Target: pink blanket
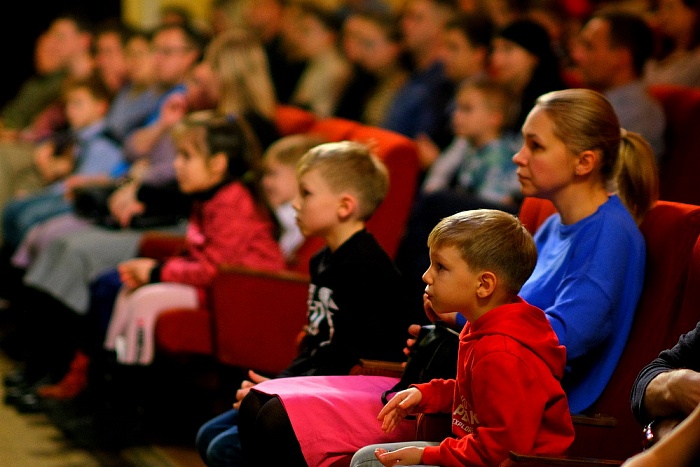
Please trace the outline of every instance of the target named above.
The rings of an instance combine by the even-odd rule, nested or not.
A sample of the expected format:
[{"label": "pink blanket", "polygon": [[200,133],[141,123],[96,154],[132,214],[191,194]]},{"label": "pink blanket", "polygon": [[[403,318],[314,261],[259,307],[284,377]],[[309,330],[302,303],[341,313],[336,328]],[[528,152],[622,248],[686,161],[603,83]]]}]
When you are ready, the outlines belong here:
[{"label": "pink blanket", "polygon": [[380,397],[383,391],[392,387],[398,382],[397,378],[378,376],[323,376],[280,378],[266,381],[255,386],[255,390],[268,394],[278,395],[282,401],[289,416],[307,462],[311,467],[348,466],[352,455],[359,449],[369,444],[415,440],[416,429],[415,420],[406,420],[390,434],[385,434],[381,429],[381,424],[377,419],[377,415],[383,406]]}]

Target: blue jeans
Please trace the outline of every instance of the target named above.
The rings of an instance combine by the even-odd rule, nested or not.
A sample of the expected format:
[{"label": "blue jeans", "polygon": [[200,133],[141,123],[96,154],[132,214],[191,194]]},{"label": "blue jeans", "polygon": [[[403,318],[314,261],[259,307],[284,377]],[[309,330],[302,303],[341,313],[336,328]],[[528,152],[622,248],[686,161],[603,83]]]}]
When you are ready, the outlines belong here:
[{"label": "blue jeans", "polygon": [[238,429],[238,423],[239,413],[237,409],[232,409],[208,421],[201,426],[197,434],[195,443],[202,460],[210,467],[236,467],[243,466],[244,462]]}]

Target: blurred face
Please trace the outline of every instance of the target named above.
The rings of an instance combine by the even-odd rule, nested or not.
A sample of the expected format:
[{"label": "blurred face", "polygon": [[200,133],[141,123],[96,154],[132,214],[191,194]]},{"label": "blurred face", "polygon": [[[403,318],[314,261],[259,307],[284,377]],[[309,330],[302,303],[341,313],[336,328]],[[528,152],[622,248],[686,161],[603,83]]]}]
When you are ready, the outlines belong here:
[{"label": "blurred face", "polygon": [[154,56],[154,64],[158,81],[166,85],[173,85],[181,82],[190,68],[196,61],[198,54],[186,41],[182,32],[176,29],[168,29],[160,32],[153,38],[152,49],[151,49]]},{"label": "blurred face", "polygon": [[586,85],[603,90],[611,86],[620,66],[622,49],[612,48],[610,42],[610,26],[608,22],[599,18],[592,18],[582,29],[572,51],[572,57]]},{"label": "blurred face", "polygon": [[127,63],[125,51],[122,45],[121,40],[118,34],[114,32],[108,32],[98,36],[95,45],[95,64],[100,74],[105,82],[112,91],[118,90],[124,82],[127,72]]},{"label": "blurred face", "polygon": [[36,71],[41,74],[47,74],[55,72],[61,69],[63,65],[59,50],[59,45],[53,36],[46,34],[42,34],[37,40],[35,47],[35,53],[34,58]]},{"label": "blurred face", "polygon": [[490,72],[494,80],[512,89],[522,89],[530,79],[537,64],[538,59],[524,48],[513,42],[503,38],[498,37],[493,40],[492,52],[490,58]]},{"label": "blurred face", "polygon": [[483,93],[473,88],[466,88],[458,92],[455,109],[453,113],[452,120],[454,133],[459,136],[469,138],[478,137],[484,133],[485,122],[491,122],[493,112],[488,108],[485,96]]},{"label": "blurred face", "polygon": [[443,30],[443,19],[430,0],[413,0],[408,2],[401,20],[401,25],[404,36],[404,42],[407,49],[412,51],[421,50],[432,45],[437,37],[441,35]]},{"label": "blurred face", "polygon": [[335,34],[324,26],[323,23],[313,16],[308,14],[303,14],[300,19],[300,28],[298,37],[300,50],[299,51],[303,56],[308,58],[316,56],[320,53],[326,51],[335,41]]},{"label": "blurred face", "polygon": [[295,167],[292,165],[282,163],[275,158],[267,156],[263,162],[263,171],[262,186],[266,197],[270,205],[275,208],[292,201],[298,196],[298,186],[296,178]]},{"label": "blurred face", "polygon": [[189,104],[192,109],[208,109],[216,107],[219,100],[221,87],[219,78],[212,68],[211,63],[206,60],[197,64],[188,75],[186,79],[187,97]]},{"label": "blurred face", "polygon": [[455,246],[446,246],[444,247],[430,249],[430,265],[422,277],[423,281],[427,284],[425,290],[432,309],[438,314],[454,312],[468,313],[476,308],[476,290],[479,284],[479,275],[472,271],[464,260]]},{"label": "blurred face", "polygon": [[226,157],[223,155],[216,155],[209,158],[204,154],[198,150],[196,146],[192,143],[192,136],[185,132],[177,141],[177,154],[174,162],[174,166],[179,187],[183,193],[193,193],[205,191],[212,188],[223,180],[223,174],[214,168],[214,158],[219,157]]},{"label": "blurred face", "polygon": [[132,83],[139,84],[143,84],[147,85],[153,82],[155,75],[154,63],[153,56],[150,52],[150,44],[144,37],[134,37],[127,42],[125,54],[126,58],[128,76]]},{"label": "blurred face", "polygon": [[66,116],[71,128],[76,129],[83,128],[95,122],[104,116],[108,107],[108,103],[103,100],[99,100],[94,98],[88,89],[81,87],[69,90],[66,94],[65,103]]},{"label": "blurred face", "polygon": [[401,46],[399,43],[390,41],[385,35],[383,30],[375,23],[359,17],[357,21],[360,26],[356,33],[356,50],[357,62],[364,68],[372,73],[377,73],[396,64],[401,51]]},{"label": "blurred face", "polygon": [[355,15],[351,15],[343,22],[342,37],[342,48],[345,55],[350,61],[354,62],[358,61],[359,36],[361,34],[363,26],[363,20]]},{"label": "blurred face", "polygon": [[340,196],[332,191],[331,187],[321,175],[318,169],[311,169],[299,178],[299,195],[295,200],[293,205],[297,213],[296,217],[299,228],[304,236],[318,236],[323,237],[329,235],[332,229],[338,223],[337,212],[340,200]]},{"label": "blurred face", "polygon": [[71,59],[77,55],[89,50],[90,42],[90,35],[80,31],[74,22],[68,19],[58,19],[52,23],[47,32],[56,42],[56,47],[55,51],[60,59],[64,66],[68,66]]},{"label": "blurred face", "polygon": [[688,37],[693,33],[693,29],[698,22],[698,12],[684,4],[683,0],[659,0],[658,11],[656,17],[657,25],[661,32],[670,37],[676,39]]},{"label": "blurred face", "polygon": [[522,128],[524,144],[520,151],[514,155],[513,161],[518,167],[517,172],[521,186],[521,193],[526,196],[536,196],[551,199],[561,190],[572,183],[575,175],[576,158],[553,132],[554,126],[552,121],[546,113],[536,105],[528,116]]},{"label": "blurred face", "polygon": [[486,52],[484,48],[475,47],[462,32],[456,29],[448,29],[445,33],[445,43],[443,48],[442,57],[446,75],[453,82],[459,82],[480,72],[485,69],[485,62]]},{"label": "blurred face", "polygon": [[276,29],[282,14],[282,6],[278,0],[243,0],[241,6],[241,14],[245,24],[258,34],[263,41],[270,39],[266,36]]}]

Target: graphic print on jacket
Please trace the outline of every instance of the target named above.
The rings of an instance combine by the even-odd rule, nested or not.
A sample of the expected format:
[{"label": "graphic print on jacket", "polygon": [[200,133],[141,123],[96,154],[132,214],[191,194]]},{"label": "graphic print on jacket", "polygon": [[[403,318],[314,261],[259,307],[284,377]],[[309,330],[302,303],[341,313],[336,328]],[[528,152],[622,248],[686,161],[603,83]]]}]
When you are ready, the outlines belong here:
[{"label": "graphic print on jacket", "polygon": [[333,291],[326,287],[318,287],[311,283],[309,288],[308,309],[308,323],[306,326],[306,331],[309,337],[314,342],[313,347],[319,348],[330,344],[333,338],[335,327],[334,329],[333,317],[338,308],[332,298]]}]

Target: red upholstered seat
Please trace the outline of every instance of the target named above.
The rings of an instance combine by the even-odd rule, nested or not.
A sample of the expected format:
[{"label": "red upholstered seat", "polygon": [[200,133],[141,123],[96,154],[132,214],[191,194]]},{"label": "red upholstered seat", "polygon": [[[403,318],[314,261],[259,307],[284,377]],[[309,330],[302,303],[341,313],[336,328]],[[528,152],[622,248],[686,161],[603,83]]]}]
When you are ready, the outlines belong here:
[{"label": "red upholstered seat", "polygon": [[700,205],[700,190],[697,185],[697,175],[700,171],[700,89],[675,85],[651,85],[649,89],[650,94],[660,102],[664,110],[667,122],[665,137],[666,149],[660,164],[660,193],[661,199]]}]

